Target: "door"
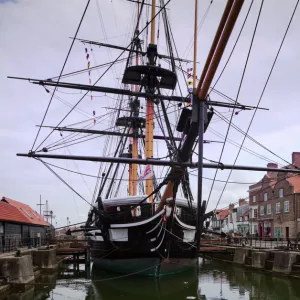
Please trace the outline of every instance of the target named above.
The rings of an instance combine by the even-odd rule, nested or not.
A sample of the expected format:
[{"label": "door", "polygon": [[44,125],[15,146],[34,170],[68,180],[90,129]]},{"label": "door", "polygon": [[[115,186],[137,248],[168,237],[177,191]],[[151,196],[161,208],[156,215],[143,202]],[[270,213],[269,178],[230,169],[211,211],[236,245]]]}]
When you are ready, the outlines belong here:
[{"label": "door", "polygon": [[289,239],[289,227],[286,227],[286,239]]},{"label": "door", "polygon": [[261,223],[259,226],[259,237],[261,238],[263,235],[263,227]]}]

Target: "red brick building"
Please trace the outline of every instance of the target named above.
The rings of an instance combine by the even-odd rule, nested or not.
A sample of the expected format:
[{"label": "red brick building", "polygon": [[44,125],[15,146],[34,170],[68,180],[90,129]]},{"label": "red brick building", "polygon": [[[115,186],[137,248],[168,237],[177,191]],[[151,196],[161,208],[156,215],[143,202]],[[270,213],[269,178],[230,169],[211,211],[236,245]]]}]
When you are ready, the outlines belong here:
[{"label": "red brick building", "polygon": [[[300,176],[290,173],[267,172],[263,178],[256,184],[249,186],[249,194],[250,216],[249,220],[250,224],[250,233],[254,234],[257,232],[260,237],[266,237],[275,238],[279,237],[284,238],[294,238],[300,230]],[[287,166],[284,168],[294,168],[294,166],[300,166],[300,152],[292,152],[292,165]],[[267,167],[277,168],[277,164],[269,163]]]}]

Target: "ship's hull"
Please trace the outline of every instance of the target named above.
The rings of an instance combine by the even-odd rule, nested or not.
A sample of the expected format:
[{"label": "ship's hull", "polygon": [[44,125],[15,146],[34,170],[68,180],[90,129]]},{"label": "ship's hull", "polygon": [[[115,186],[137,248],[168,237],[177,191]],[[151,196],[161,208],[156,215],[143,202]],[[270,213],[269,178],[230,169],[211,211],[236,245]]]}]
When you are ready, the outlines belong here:
[{"label": "ship's hull", "polygon": [[197,252],[195,248],[196,229],[195,226],[183,222],[180,216],[171,213],[168,215],[166,210],[159,213],[138,218],[125,223],[108,223],[106,227],[102,227],[97,230],[90,231],[90,241],[91,257],[94,264],[99,268],[103,270],[123,273],[124,274],[136,274],[157,277],[178,273],[197,267]]},{"label": "ship's hull", "polygon": [[93,262],[97,268],[106,271],[111,271],[121,273],[123,274],[140,275],[151,277],[160,277],[179,273],[190,270],[197,267],[198,258],[188,259],[190,258],[173,258],[165,259],[150,257],[145,257],[143,258],[136,258],[114,259],[104,259],[93,258]]}]

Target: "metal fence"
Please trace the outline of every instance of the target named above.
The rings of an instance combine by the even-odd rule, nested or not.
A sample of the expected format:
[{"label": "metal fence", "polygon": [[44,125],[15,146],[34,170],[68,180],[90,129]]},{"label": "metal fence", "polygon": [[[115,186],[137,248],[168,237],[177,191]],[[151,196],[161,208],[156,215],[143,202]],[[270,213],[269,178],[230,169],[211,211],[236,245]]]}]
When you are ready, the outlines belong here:
[{"label": "metal fence", "polygon": [[40,237],[27,238],[23,238],[19,235],[13,235],[11,236],[0,236],[0,253],[15,251],[21,248],[35,248],[46,245],[48,244],[48,240]]},{"label": "metal fence", "polygon": [[233,237],[235,238],[230,238],[208,239],[203,239],[201,240],[201,244],[217,245],[238,246],[243,246],[255,248],[268,249],[281,249],[300,250],[300,240],[296,239],[286,239],[280,238],[282,239],[259,238]]}]

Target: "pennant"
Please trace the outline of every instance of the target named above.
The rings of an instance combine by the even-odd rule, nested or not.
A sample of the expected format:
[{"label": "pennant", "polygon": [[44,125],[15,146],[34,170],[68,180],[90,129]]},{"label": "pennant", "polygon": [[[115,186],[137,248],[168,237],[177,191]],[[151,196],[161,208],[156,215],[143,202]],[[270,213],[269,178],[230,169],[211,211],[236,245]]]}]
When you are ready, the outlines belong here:
[{"label": "pennant", "polygon": [[86,54],[88,51],[88,49],[86,47],[85,50]]},{"label": "pennant", "polygon": [[193,88],[191,87],[189,87],[188,90],[189,93],[192,93],[193,92]]},{"label": "pennant", "polygon": [[189,74],[188,73],[187,78],[190,78],[191,76],[191,74]]},{"label": "pennant", "polygon": [[91,100],[93,100],[93,96],[91,94]]},{"label": "pennant", "polygon": [[89,78],[89,83],[91,86],[91,78]]},{"label": "pennant", "polygon": [[93,116],[95,116],[95,111],[93,111]]},{"label": "pennant", "polygon": [[188,81],[188,83],[187,81],[188,85],[192,85],[192,81]]},{"label": "pennant", "polygon": [[90,77],[91,72],[89,69],[89,72],[88,73]]},{"label": "pennant", "polygon": [[88,61],[88,65],[87,63],[88,68],[90,68],[90,61]]},{"label": "pennant", "polygon": [[89,58],[89,54],[87,54],[86,57],[87,61]]},{"label": "pennant", "polygon": [[142,176],[141,175],[139,179],[140,181],[150,179],[152,178],[154,174],[153,175],[153,170],[151,166],[152,165],[147,165],[144,171],[144,174]]},{"label": "pennant", "polygon": [[96,123],[96,119],[94,119],[94,126]]}]

